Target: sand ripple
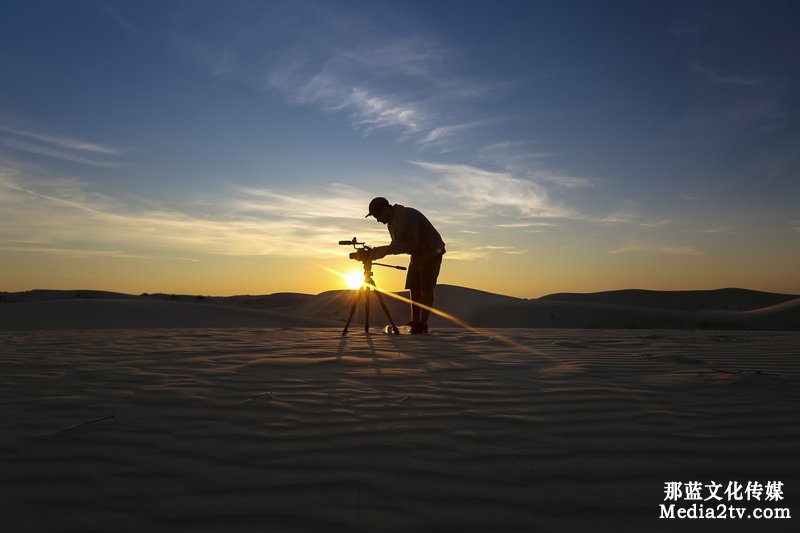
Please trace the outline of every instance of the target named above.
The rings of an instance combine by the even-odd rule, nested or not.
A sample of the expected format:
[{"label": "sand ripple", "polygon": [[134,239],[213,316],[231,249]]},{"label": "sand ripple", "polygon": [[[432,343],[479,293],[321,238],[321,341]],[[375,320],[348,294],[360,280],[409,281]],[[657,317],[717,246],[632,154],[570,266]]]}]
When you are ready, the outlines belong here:
[{"label": "sand ripple", "polygon": [[[341,339],[338,329],[203,329],[0,333],[0,511],[6,531],[589,531],[605,530],[680,531],[686,523],[658,521],[657,514],[667,480],[781,480],[794,494],[799,490],[800,334],[791,333],[552,330],[491,330],[487,335],[452,328],[426,338],[355,334]],[[703,524],[704,530],[736,531],[753,523]],[[790,530],[791,521],[772,522],[769,531]]]}]

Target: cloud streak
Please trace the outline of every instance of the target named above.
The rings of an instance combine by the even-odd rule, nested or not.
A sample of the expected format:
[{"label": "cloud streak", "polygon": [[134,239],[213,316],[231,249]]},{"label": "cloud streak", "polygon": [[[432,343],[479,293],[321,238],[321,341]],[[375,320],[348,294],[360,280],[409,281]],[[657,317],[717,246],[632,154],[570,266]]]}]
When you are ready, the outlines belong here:
[{"label": "cloud streak", "polygon": [[522,222],[520,223],[516,223],[494,224],[494,227],[509,229],[535,229],[542,230],[542,228],[547,228],[556,227],[559,225],[552,223],[530,223]]},{"label": "cloud streak", "polygon": [[750,78],[733,75],[722,75],[713,69],[694,63],[690,63],[689,67],[693,71],[699,74],[709,81],[715,83],[748,87],[753,87],[761,85],[761,81],[755,78]]},{"label": "cloud streak", "polygon": [[127,19],[121,16],[104,3],[97,1],[95,5],[128,33],[136,37],[140,36],[140,32],[134,24]]},{"label": "cloud streak", "polygon": [[[334,185],[316,195],[287,193],[264,189],[237,188],[225,197],[213,199],[224,216],[213,216],[204,212],[194,213],[189,210],[150,206],[146,208],[94,193],[83,183],[73,180],[51,180],[34,178],[6,165],[0,165],[0,247],[3,251],[118,257],[145,257],[180,254],[183,258],[198,254],[241,256],[284,256],[310,258],[339,257],[342,253],[337,242],[353,235],[354,221],[363,220],[365,195],[353,188]],[[386,240],[384,228],[372,227],[359,232],[359,239]]]},{"label": "cloud streak", "polygon": [[[281,256],[316,259],[343,257],[337,241],[355,236],[376,245],[388,241],[388,235],[384,226],[363,219],[370,195],[357,187],[335,184],[309,191],[278,190],[274,188],[234,187],[226,194],[213,199],[185,198],[179,207],[128,198],[124,201],[93,192],[86,183],[72,179],[51,179],[32,176],[29,169],[17,168],[0,163],[0,250],[10,253],[47,253],[61,256],[126,258],[189,257],[199,254],[238,256]],[[554,213],[538,195],[538,190],[522,180],[470,168],[448,168],[426,165],[438,179],[428,184],[432,189],[419,188],[411,196],[412,206],[431,199],[439,203],[445,195],[450,198],[449,206],[462,216],[449,220],[446,208],[424,209],[448,239],[448,258],[460,260],[482,259],[491,254],[525,254],[523,247],[487,245],[476,233],[463,243],[452,236],[462,229],[463,217],[475,218],[504,206],[523,213]],[[508,226],[528,229],[552,224],[527,222]],[[506,189],[508,195],[485,195],[496,188]],[[197,208],[208,204],[216,206],[213,211]],[[454,182],[460,184],[457,191],[452,190]]]},{"label": "cloud streak", "polygon": [[350,96],[343,105],[353,110],[353,122],[356,127],[367,132],[380,128],[399,127],[409,134],[418,132],[421,128],[422,119],[420,111],[414,105],[404,104],[396,104],[385,98],[369,94],[366,90],[356,87],[352,91]]},{"label": "cloud streak", "polygon": [[459,52],[443,45],[417,24],[406,21],[397,13],[387,13],[388,7],[367,11],[330,8],[326,3],[260,4],[257,16],[242,17],[235,6],[218,15],[226,23],[207,28],[189,12],[184,13],[174,35],[175,48],[192,60],[204,65],[216,76],[241,82],[280,96],[289,104],[316,106],[326,111],[348,113],[352,128],[367,134],[379,130],[397,130],[403,140],[414,137],[422,146],[488,122],[468,119],[448,125],[442,123],[464,114],[447,111],[467,102],[474,102],[491,94],[505,84],[460,79],[454,68]]},{"label": "cloud streak", "polygon": [[550,199],[545,189],[533,181],[522,179],[506,173],[489,171],[466,165],[410,161],[415,165],[440,177],[441,181],[431,186],[432,192],[438,196],[448,196],[455,199],[466,208],[476,211],[483,215],[496,214],[498,209],[524,216],[569,218],[572,213]]},{"label": "cloud streak", "polygon": [[115,157],[124,154],[121,150],[100,144],[78,139],[37,132],[0,124],[0,144],[15,151],[36,155],[41,155],[51,158],[90,166],[107,167],[117,167],[120,163],[101,159],[105,157]]},{"label": "cloud streak", "polygon": [[638,253],[649,253],[673,255],[704,256],[703,252],[695,248],[691,247],[676,245],[658,245],[636,244],[632,244],[607,252],[610,254]]},{"label": "cloud streak", "polygon": [[123,155],[121,150],[109,147],[99,144],[72,138],[47,134],[16,128],[6,125],[0,124],[0,131],[20,137],[24,137],[50,145],[65,149],[105,155]]},{"label": "cloud streak", "polygon": [[427,135],[418,141],[420,144],[425,145],[450,139],[458,133],[468,130],[478,128],[507,120],[507,118],[500,118],[475,120],[457,124],[436,127],[429,131]]}]

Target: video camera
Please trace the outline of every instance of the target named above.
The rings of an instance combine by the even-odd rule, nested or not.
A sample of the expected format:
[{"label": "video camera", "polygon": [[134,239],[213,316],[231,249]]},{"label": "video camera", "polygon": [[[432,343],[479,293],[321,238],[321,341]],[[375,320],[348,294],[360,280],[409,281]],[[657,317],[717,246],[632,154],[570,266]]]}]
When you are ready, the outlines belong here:
[{"label": "video camera", "polygon": [[370,252],[372,247],[363,242],[359,242],[355,236],[350,240],[342,240],[338,242],[338,244],[348,246],[352,245],[356,251],[349,254],[349,258],[364,263],[365,270],[369,270],[370,265],[382,266],[392,268],[399,270],[407,270],[406,267],[377,263],[373,263],[370,256]]},{"label": "video camera", "polygon": [[339,241],[339,245],[345,245],[347,246],[352,245],[356,251],[349,254],[349,258],[355,260],[362,262],[369,259],[369,251],[373,248],[362,242],[358,242],[356,237],[353,237],[352,240],[345,240]]}]

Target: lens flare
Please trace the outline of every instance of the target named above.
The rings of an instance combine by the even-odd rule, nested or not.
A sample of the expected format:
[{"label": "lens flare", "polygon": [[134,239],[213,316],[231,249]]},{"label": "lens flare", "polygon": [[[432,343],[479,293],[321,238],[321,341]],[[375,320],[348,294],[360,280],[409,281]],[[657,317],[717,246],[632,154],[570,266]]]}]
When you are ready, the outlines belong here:
[{"label": "lens flare", "polygon": [[354,270],[346,274],[322,265],[315,265],[339,277],[350,290],[358,290],[362,285],[364,281],[364,273],[360,270]]},{"label": "lens flare", "polygon": [[353,271],[343,276],[343,278],[348,288],[355,290],[360,288],[364,281],[364,273],[361,271]]}]

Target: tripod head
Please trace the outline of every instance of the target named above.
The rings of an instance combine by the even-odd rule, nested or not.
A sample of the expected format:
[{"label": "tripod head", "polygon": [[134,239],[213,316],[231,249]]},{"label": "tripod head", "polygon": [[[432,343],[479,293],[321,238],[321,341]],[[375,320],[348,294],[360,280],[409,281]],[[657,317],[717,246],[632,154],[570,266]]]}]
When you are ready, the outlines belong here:
[{"label": "tripod head", "polygon": [[352,245],[356,251],[349,253],[349,258],[363,263],[365,272],[370,271],[372,265],[381,266],[392,268],[399,270],[407,270],[406,267],[377,263],[373,263],[369,253],[373,248],[364,242],[359,242],[355,236],[350,240],[342,240],[338,242],[338,244],[348,246]]}]

